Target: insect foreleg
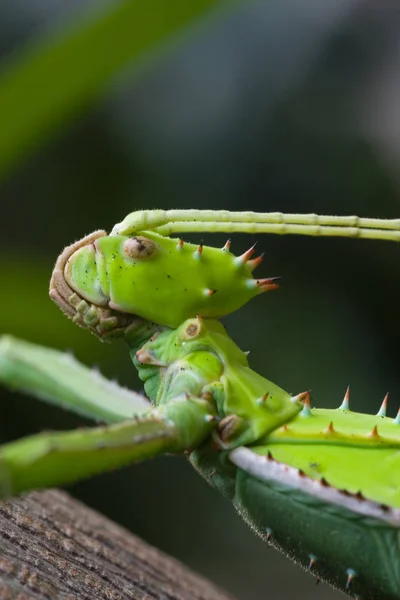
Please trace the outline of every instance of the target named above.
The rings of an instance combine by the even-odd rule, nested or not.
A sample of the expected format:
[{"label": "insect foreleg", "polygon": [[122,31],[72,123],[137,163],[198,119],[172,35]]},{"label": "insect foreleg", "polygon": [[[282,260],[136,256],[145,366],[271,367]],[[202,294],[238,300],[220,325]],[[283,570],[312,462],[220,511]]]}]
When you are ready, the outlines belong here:
[{"label": "insect foreleg", "polygon": [[89,369],[74,359],[71,355],[14,338],[10,336],[2,336],[0,340],[0,383],[12,389],[28,393],[38,398],[90,418],[108,423],[114,423],[129,419],[147,412],[151,406],[147,399],[137,393],[121,387],[101,376],[97,371]]},{"label": "insect foreleg", "polygon": [[45,433],[25,438],[0,447],[0,479],[8,478],[9,486],[8,493],[17,494],[25,490],[66,484],[105,471],[126,465],[135,461],[155,456],[167,450],[174,451],[176,446],[176,430],[172,423],[149,416],[149,417],[114,425],[68,432]]},{"label": "insect foreleg", "polygon": [[214,426],[210,413],[209,402],[198,398],[183,396],[173,400],[167,405],[157,408],[140,418],[108,426],[64,432],[38,434],[3,445],[0,449],[0,496],[14,495],[26,490],[67,484],[91,476],[165,453],[179,453],[196,446],[202,442]]}]

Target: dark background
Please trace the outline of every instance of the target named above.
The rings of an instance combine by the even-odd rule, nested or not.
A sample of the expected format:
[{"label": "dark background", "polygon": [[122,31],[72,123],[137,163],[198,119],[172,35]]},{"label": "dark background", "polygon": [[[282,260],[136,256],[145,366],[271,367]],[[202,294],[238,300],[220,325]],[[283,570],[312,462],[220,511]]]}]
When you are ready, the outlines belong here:
[{"label": "dark background", "polygon": [[[86,332],[74,327],[46,297],[52,265],[63,246],[98,228],[109,229],[131,211],[140,208],[200,208],[340,214],[394,218],[399,216],[400,93],[400,11],[396,1],[282,0],[278,2],[243,2],[220,17],[203,21],[173,52],[161,52],[156,62],[139,76],[125,68],[90,109],[32,154],[0,183],[0,333],[6,332],[61,349],[72,349],[78,358],[135,389],[141,389],[123,343],[102,344]],[[390,415],[394,415],[399,405],[398,344],[400,329],[398,315],[400,249],[396,243],[286,236],[258,236],[258,248],[267,254],[259,276],[283,276],[281,290],[262,296],[224,321],[231,335],[244,350],[250,350],[251,366],[294,394],[311,388],[314,405],[332,407],[340,404],[346,387],[350,382],[354,409],[376,412],[385,393],[390,392]],[[332,599],[340,596],[325,585],[315,586],[315,580],[257,540],[226,501],[204,483],[183,460],[168,457],[76,485],[71,492],[163,550],[173,554],[245,600],[271,598]],[[3,63],[29,40],[67,20],[77,19],[82,9],[105,1],[16,0],[0,4],[0,49]],[[46,428],[72,428],[81,423],[77,418],[24,397],[0,390],[1,434],[3,441]],[[233,237],[233,251],[238,254],[256,241],[253,235]],[[211,235],[206,241],[220,246],[226,238]]]}]

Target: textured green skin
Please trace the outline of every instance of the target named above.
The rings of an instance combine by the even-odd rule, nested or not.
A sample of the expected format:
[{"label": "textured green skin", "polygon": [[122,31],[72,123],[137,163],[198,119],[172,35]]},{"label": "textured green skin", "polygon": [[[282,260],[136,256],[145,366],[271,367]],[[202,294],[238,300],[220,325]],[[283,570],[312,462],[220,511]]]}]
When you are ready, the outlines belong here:
[{"label": "textured green skin", "polygon": [[[245,444],[255,452],[264,455],[271,452],[275,460],[303,470],[306,475],[318,479],[324,476],[330,486],[352,492],[361,489],[366,497],[389,506],[399,506],[398,487],[400,428],[394,420],[379,416],[363,415],[341,410],[306,410],[288,394],[250,369],[245,355],[230,339],[219,322],[195,317],[174,330],[141,321],[132,324],[125,334],[132,356],[155,407],[144,413],[141,406],[139,419],[126,420],[127,406],[121,394],[121,422],[111,426],[61,433],[45,433],[8,444],[0,448],[0,493],[4,496],[32,488],[63,484],[113,468],[162,453],[190,451],[190,461],[209,483],[226,495],[257,533],[265,538],[266,528],[273,530],[271,542],[307,568],[310,553],[318,557],[313,572],[346,592],[346,569],[358,571],[350,590],[351,594],[362,598],[386,600],[400,598],[399,569],[399,527],[371,517],[365,517],[342,506],[329,503],[283,483],[252,476],[246,469],[238,468],[231,461],[232,448]],[[43,350],[22,342],[21,354],[25,365],[23,370],[17,368],[7,347],[19,348],[6,339],[0,342],[0,379],[23,389],[33,386],[32,367],[37,370],[37,378],[59,360],[59,353],[47,350],[45,365],[35,355],[42,356]],[[240,425],[221,441],[220,418],[240,414]],[[92,388],[89,376],[78,367],[82,388]],[[45,379],[44,389],[36,389],[37,396],[50,398],[49,380]],[[87,414],[96,415],[95,400],[85,402]],[[28,364],[28,378],[17,379],[18,371],[23,371]],[[55,401],[65,405],[69,397],[62,393]],[[368,434],[377,423],[380,437]],[[57,382],[66,388],[72,376]],[[258,400],[267,392],[271,395],[263,403]],[[114,423],[119,416],[114,412],[108,416]],[[78,403],[69,407],[78,411]],[[333,421],[334,431],[328,425]]]},{"label": "textured green skin", "polygon": [[[130,353],[150,396],[155,403],[167,403],[173,389],[184,390],[186,386],[190,393],[199,393],[199,389],[215,391],[217,414],[222,418],[230,414],[240,414],[248,426],[230,440],[229,448],[245,444],[250,445],[256,453],[267,455],[269,451],[277,461],[296,467],[313,479],[325,479],[330,486],[355,494],[361,489],[365,498],[394,507],[400,506],[398,475],[400,471],[400,425],[385,417],[359,414],[343,410],[316,409],[296,411],[284,420],[288,427],[275,426],[273,431],[259,415],[266,407],[260,407],[256,401],[261,391],[271,390],[287,401],[289,396],[249,369],[246,357],[229,338],[219,322],[195,319],[185,323],[175,331],[165,330],[143,346],[141,352],[148,352],[154,362],[158,360],[174,363],[173,376],[159,366],[140,363],[136,357],[136,347]],[[213,438],[190,454],[191,463],[207,481],[231,500],[240,514],[264,540],[268,529],[273,531],[272,544],[307,569],[312,554],[318,558],[312,572],[336,587],[364,599],[400,599],[400,577],[399,528],[381,520],[358,514],[343,506],[335,505],[279,482],[262,480],[233,465],[229,459],[229,451],[219,449]],[[204,368],[207,354],[218,358],[221,367],[212,374],[219,378],[215,388],[211,383],[210,372]],[[201,323],[201,331],[195,339],[188,341],[185,331],[190,323]],[[353,569],[357,575],[350,589],[346,589],[347,569]],[[176,358],[193,369],[190,373],[177,370]],[[376,424],[379,431],[379,438],[369,436]],[[335,431],[328,429],[332,421]]]},{"label": "textured green skin", "polygon": [[[146,413],[139,407],[140,418],[125,420],[132,408],[121,393],[118,406],[109,411],[89,393],[89,376],[82,374],[82,397],[55,392],[55,403],[118,424],[90,430],[34,436],[0,447],[0,494],[7,495],[35,487],[64,483],[161,453],[190,451],[190,461],[209,482],[227,496],[260,536],[271,535],[270,541],[306,567],[315,554],[313,572],[358,598],[400,599],[399,568],[399,519],[388,522],[381,513],[399,506],[398,478],[399,466],[399,426],[392,420],[336,410],[304,410],[284,391],[251,370],[243,353],[234,345],[219,322],[192,318],[197,314],[215,318],[232,312],[263,290],[261,281],[251,279],[253,266],[225,251],[207,247],[200,249],[159,235],[180,231],[266,231],[282,233],[399,239],[398,222],[380,222],[376,220],[305,215],[218,213],[218,221],[213,211],[152,211],[129,215],[108,237],[97,231],[85,245],[72,253],[54,277],[53,299],[79,324],[90,327],[91,321],[100,322],[100,329],[91,329],[101,336],[109,329],[124,331],[136,366],[155,407]],[[342,504],[329,502],[286,483],[290,480],[251,474],[251,464],[235,467],[235,453],[245,450],[256,463],[257,453],[282,468],[293,469],[299,478],[335,490],[345,490]],[[139,257],[126,255],[126,244],[133,233],[154,242],[156,251]],[[381,511],[379,518],[360,516],[360,511],[347,509],[345,499],[360,490],[369,501],[357,497],[359,504],[376,506]],[[48,381],[37,380],[32,372],[15,385],[23,389],[34,387],[38,396],[49,400]],[[0,346],[0,378],[12,385],[25,369],[3,366]],[[147,318],[165,326],[177,327],[176,332],[150,323],[137,323],[115,317],[121,311]],[[347,590],[346,570],[357,571],[356,579]],[[68,377],[58,383],[70,393]],[[65,279],[72,289],[61,285]],[[379,435],[372,428],[378,423]],[[227,418],[229,427],[221,427]],[[317,483],[323,476],[327,483]]]},{"label": "textured green skin", "polygon": [[[156,337],[144,344],[138,352],[136,339],[131,339],[128,331],[127,338],[128,344],[132,347],[131,356],[141,378],[145,383],[145,392],[156,406],[162,406],[169,403],[174,397],[187,393],[194,396],[202,397],[205,392],[212,395],[217,415],[221,418],[234,414],[242,420],[241,426],[229,442],[229,447],[251,444],[290,420],[303,408],[300,402],[293,402],[290,394],[250,369],[246,356],[230,338],[219,321],[197,318],[188,320],[175,330],[165,329],[157,332]],[[153,364],[155,360],[169,365],[163,369]],[[269,397],[261,405],[257,402],[265,393]],[[195,335],[188,335],[191,329],[196,331]]]},{"label": "textured green skin", "polygon": [[346,591],[347,569],[351,568],[358,574],[351,586],[351,592],[358,595],[364,600],[393,600],[400,597],[400,575],[399,530],[378,520],[360,516],[342,507],[337,507],[275,482],[270,485],[238,469],[236,479],[235,494],[232,500],[239,513],[259,534],[265,536],[266,528],[271,528],[273,532],[273,544],[307,569],[310,561],[310,553],[318,558],[313,572],[339,589]]},{"label": "textured green skin", "polygon": [[[175,328],[188,318],[200,314],[204,317],[217,318],[235,311],[262,291],[253,278],[251,268],[228,251],[205,246],[200,254],[197,246],[186,242],[180,247],[179,240],[144,231],[139,234],[154,242],[157,248],[150,257],[132,259],[124,253],[124,244],[130,237],[112,235],[101,237],[95,242],[96,252],[92,244],[84,247],[73,254],[69,260],[66,278],[71,287],[90,302],[102,305],[111,300],[120,311],[136,315],[153,322]],[[207,295],[207,290],[217,290],[213,295]]]}]

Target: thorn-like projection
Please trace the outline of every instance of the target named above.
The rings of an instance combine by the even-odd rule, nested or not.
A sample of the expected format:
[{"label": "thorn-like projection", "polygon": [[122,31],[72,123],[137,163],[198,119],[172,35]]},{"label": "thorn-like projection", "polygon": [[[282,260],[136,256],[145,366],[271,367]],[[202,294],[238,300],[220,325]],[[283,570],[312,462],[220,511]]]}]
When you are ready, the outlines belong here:
[{"label": "thorn-like projection", "polygon": [[261,293],[273,290],[278,288],[279,286],[275,281],[281,278],[279,277],[270,277],[272,278],[258,279],[254,279],[248,278],[245,282],[246,287],[251,290],[255,289],[259,289]]},{"label": "thorn-like projection", "polygon": [[349,590],[353,582],[357,575],[356,571],[353,571],[355,570],[349,568],[349,569],[346,570],[347,580],[345,585],[345,589]]},{"label": "thorn-like projection", "polygon": [[378,439],[380,436],[378,432],[378,429],[377,425],[375,425],[371,432],[368,435],[369,438],[373,438]]},{"label": "thorn-like projection", "polygon": [[252,272],[253,271],[263,262],[264,257],[264,253],[262,253],[262,254],[254,259],[248,261],[248,266]]},{"label": "thorn-like projection", "polygon": [[381,417],[385,417],[386,415],[388,400],[389,393],[386,393],[379,410],[376,416]]},{"label": "thorn-like projection", "polygon": [[304,399],[304,403],[302,411],[299,414],[304,417],[311,417],[312,415],[310,403],[310,395],[307,391],[305,398]]},{"label": "thorn-like projection", "polygon": [[345,393],[343,400],[340,406],[339,405],[339,410],[348,411],[350,410],[349,406],[350,396],[350,386],[348,386]]},{"label": "thorn-like projection", "polygon": [[184,239],[182,238],[180,238],[178,243],[176,247],[178,251],[182,250],[182,249],[184,245]]},{"label": "thorn-like projection", "polygon": [[204,293],[205,296],[212,296],[218,291],[214,289],[207,289],[209,288],[205,289],[203,293]]},{"label": "thorn-like projection", "polygon": [[334,426],[332,421],[331,420],[328,426],[323,432],[323,433],[328,434],[332,434],[336,433]]},{"label": "thorn-like projection", "polygon": [[397,413],[396,418],[394,420],[394,424],[399,425],[400,425],[400,407]]},{"label": "thorn-like projection", "polygon": [[308,556],[309,560],[308,567],[307,566],[308,570],[314,569],[313,568],[317,560],[317,559],[316,555],[312,554],[309,554]]},{"label": "thorn-like projection", "polygon": [[229,238],[223,247],[222,250],[226,252],[230,252],[231,242],[231,241]]},{"label": "thorn-like projection", "polygon": [[235,258],[234,261],[237,266],[241,266],[247,263],[251,257],[254,253],[256,244],[254,244],[254,245],[241,255]]},{"label": "thorn-like projection", "polygon": [[136,352],[136,359],[137,359],[139,363],[162,367],[166,367],[167,365],[166,363],[157,359],[154,355],[149,352],[145,350],[141,349]]},{"label": "thorn-like projection", "polygon": [[208,414],[204,416],[204,420],[207,422],[217,421],[217,417],[215,417],[215,416],[211,414]]},{"label": "thorn-like projection", "polygon": [[268,392],[256,400],[256,404],[259,406],[264,406],[266,402],[269,395]]},{"label": "thorn-like projection", "polygon": [[194,253],[193,255],[195,259],[199,259],[202,257],[203,247],[203,241],[201,241],[197,249]]},{"label": "thorn-like projection", "polygon": [[291,402],[293,403],[300,402],[304,402],[305,398],[309,395],[309,391],[306,391],[291,397]]},{"label": "thorn-like projection", "polygon": [[262,292],[270,291],[278,288],[280,284],[274,283],[281,277],[270,277],[272,278],[267,278],[255,280],[256,281],[256,285],[260,288]]},{"label": "thorn-like projection", "polygon": [[273,533],[272,529],[270,528],[266,528],[266,534],[265,538],[267,543],[269,543],[272,537]]}]

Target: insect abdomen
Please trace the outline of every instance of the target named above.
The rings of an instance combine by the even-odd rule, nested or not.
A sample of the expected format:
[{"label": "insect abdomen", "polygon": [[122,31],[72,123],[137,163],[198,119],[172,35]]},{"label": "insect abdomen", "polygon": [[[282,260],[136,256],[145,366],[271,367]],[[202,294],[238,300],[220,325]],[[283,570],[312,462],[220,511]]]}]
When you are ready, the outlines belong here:
[{"label": "insect abdomen", "polygon": [[276,481],[272,482],[262,481],[238,468],[233,502],[239,513],[258,534],[318,577],[356,598],[364,600],[395,600],[400,598],[400,574],[399,529],[395,526],[376,518],[355,513],[347,508],[330,504],[301,491],[296,490]]}]

